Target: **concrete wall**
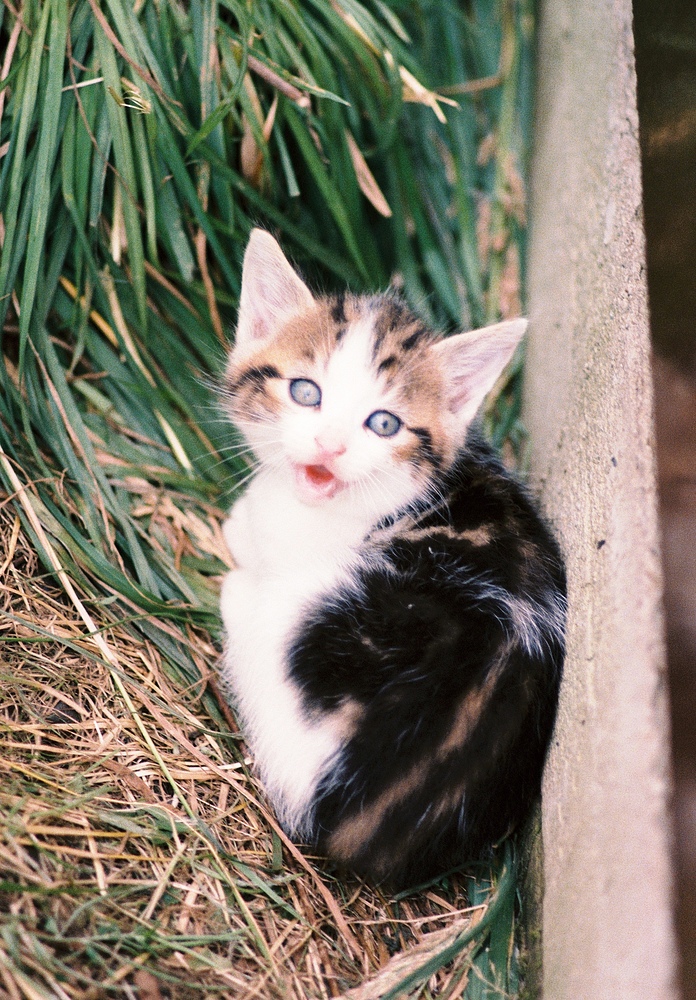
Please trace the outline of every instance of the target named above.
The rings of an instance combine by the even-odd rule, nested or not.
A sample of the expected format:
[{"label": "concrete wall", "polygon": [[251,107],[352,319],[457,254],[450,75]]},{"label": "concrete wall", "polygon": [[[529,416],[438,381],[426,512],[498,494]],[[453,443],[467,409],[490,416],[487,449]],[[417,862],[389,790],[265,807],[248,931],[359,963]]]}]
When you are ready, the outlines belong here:
[{"label": "concrete wall", "polygon": [[543,972],[545,1000],[669,1000],[676,996],[668,817],[669,757],[654,470],[651,390],[636,99],[629,0],[541,0],[536,144],[532,178],[529,296],[531,327],[527,362],[526,421],[532,435],[532,479],[540,487],[548,515],[560,534],[568,563],[570,607],[567,662],[556,735],[546,772],[542,808],[544,853]]}]

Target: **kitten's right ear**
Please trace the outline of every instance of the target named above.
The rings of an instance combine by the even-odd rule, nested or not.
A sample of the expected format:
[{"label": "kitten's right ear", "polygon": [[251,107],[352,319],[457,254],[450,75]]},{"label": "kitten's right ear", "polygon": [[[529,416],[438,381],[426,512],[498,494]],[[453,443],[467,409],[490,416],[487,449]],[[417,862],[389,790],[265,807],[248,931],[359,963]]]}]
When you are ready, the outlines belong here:
[{"label": "kitten's right ear", "polygon": [[266,230],[254,229],[251,233],[244,258],[235,348],[247,352],[274,336],[284,324],[294,317],[312,308],[315,300],[307,287],[297,275],[285,257],[276,240]]}]

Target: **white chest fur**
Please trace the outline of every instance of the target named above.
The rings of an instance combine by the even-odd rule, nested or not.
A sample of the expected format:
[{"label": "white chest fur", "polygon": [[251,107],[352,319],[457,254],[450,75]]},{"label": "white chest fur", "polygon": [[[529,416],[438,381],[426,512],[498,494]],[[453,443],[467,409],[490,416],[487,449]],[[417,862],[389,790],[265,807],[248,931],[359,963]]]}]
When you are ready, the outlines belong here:
[{"label": "white chest fur", "polygon": [[290,478],[262,473],[255,478],[245,495],[236,503],[223,529],[227,543],[238,567],[225,578],[220,605],[227,635],[224,675],[232,690],[257,768],[281,821],[291,833],[301,837],[312,817],[307,813],[318,782],[335,759],[348,733],[351,712],[341,711],[316,717],[307,714],[298,687],[288,678],[287,651],[305,609],[321,595],[342,583],[348,583],[359,558],[358,548],[373,520],[341,496],[319,507],[309,507],[296,498]]}]

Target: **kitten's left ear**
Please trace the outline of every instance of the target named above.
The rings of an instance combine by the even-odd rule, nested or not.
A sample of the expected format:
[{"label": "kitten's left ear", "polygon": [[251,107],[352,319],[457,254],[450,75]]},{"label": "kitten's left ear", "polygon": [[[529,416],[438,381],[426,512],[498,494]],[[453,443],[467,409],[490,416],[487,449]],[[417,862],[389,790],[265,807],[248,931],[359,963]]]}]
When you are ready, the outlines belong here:
[{"label": "kitten's left ear", "polygon": [[292,268],[275,239],[266,230],[254,229],[251,234],[244,258],[241,291],[235,347],[244,351],[252,349],[275,335],[290,319],[312,308],[315,301],[309,290]]},{"label": "kitten's left ear", "polygon": [[438,356],[445,381],[447,408],[457,422],[465,426],[471,422],[484,399],[510,360],[527,327],[527,319],[518,318],[473,331],[452,336],[437,343],[433,348]]}]

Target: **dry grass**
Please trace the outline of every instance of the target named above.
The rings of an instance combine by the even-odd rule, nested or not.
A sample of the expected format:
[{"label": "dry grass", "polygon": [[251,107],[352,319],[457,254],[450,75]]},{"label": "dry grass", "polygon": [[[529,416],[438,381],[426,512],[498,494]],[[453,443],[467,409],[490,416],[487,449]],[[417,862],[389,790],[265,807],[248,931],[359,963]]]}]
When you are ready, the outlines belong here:
[{"label": "dry grass", "polygon": [[[101,631],[101,650],[55,578],[46,578],[10,502],[0,507],[0,635],[2,639],[0,725],[0,992],[12,1000],[116,996],[153,1000],[209,996],[295,998],[418,996],[459,997],[467,986],[473,945],[456,945],[491,906],[487,893],[478,907],[469,906],[466,877],[460,874],[410,897],[391,899],[355,880],[335,878],[289,843],[268,811],[238,734],[227,728],[211,694],[217,654],[209,636],[172,623],[170,638],[188,647],[204,679],[190,685],[177,678],[154,644],[135,631],[122,601],[97,604],[76,593]],[[182,510],[173,505],[149,520],[153,530],[181,533]],[[435,956],[434,968],[456,950],[459,954],[423,981],[428,970],[412,977],[405,993],[397,985]]]}]

